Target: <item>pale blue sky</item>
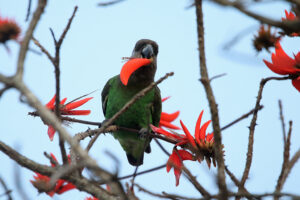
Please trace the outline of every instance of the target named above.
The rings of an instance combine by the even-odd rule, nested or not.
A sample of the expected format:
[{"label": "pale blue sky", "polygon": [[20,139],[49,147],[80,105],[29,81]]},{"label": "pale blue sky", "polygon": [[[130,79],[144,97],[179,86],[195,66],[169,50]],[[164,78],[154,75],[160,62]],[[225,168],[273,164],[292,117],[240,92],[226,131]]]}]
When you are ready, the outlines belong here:
[{"label": "pale blue sky", "polygon": [[[61,49],[61,95],[70,100],[99,88],[99,91],[91,95],[95,97],[82,108],[93,110],[89,116],[79,118],[92,121],[103,121],[103,116],[100,103],[100,94],[104,85],[109,78],[119,73],[123,63],[121,57],[130,55],[136,41],[142,38],[154,39],[159,45],[158,67],[156,79],[173,70],[175,75],[159,85],[163,96],[173,96],[162,105],[165,112],[182,111],[179,117],[192,132],[199,113],[204,109],[204,120],[210,120],[210,115],[205,93],[199,80],[199,66],[196,30],[195,8],[185,9],[191,2],[187,0],[129,0],[107,8],[102,8],[95,6],[101,0],[85,1],[65,1],[50,1],[34,35],[53,55],[53,43],[49,28],[53,29],[57,37],[60,35],[73,11],[74,6],[78,5],[78,11]],[[263,64],[262,59],[270,60],[270,54],[264,53],[257,55],[251,44],[255,29],[244,37],[228,53],[222,50],[223,45],[242,30],[260,24],[233,10],[204,2],[204,16],[207,63],[211,77],[223,73],[227,75],[212,82],[213,89],[219,106],[221,125],[225,125],[254,107],[259,83],[262,78],[275,75]],[[282,133],[279,118],[278,99],[282,99],[285,119],[294,121],[291,150],[292,154],[299,149],[300,133],[299,109],[300,93],[287,81],[266,83],[262,104],[266,107],[259,113],[255,135],[253,164],[250,173],[250,178],[246,185],[249,190],[256,193],[273,191],[281,168],[283,150]],[[18,101],[19,94],[14,90],[10,90],[0,99],[1,119],[1,140],[11,146],[21,146],[20,152],[32,159],[41,163],[48,164],[48,160],[43,156],[43,151],[52,152],[59,158],[58,137],[54,136],[54,141],[50,142],[47,133],[47,128],[39,119],[26,115],[33,109]],[[28,53],[25,66],[25,81],[33,92],[46,104],[55,93],[53,66],[45,56]],[[223,142],[225,146],[225,163],[240,179],[246,159],[250,119],[247,119],[223,132]],[[191,197],[198,197],[198,193],[182,175],[179,187],[175,187],[175,178],[172,170],[169,174],[163,169],[153,173],[137,177],[136,182],[155,192],[163,191],[181,194]],[[135,169],[127,163],[126,157],[118,143],[111,135],[107,134],[101,136],[91,151],[93,157],[98,160],[99,164],[110,170],[114,170],[114,164],[104,151],[109,151],[120,159],[120,175],[128,175]],[[25,21],[27,1],[0,0],[0,15],[7,17],[14,17],[24,30],[29,25]],[[214,182],[215,168],[209,170],[205,163],[200,164],[187,161],[186,164],[197,177],[200,183],[211,192],[217,192],[217,187]],[[0,72],[8,75],[15,71],[18,47],[15,43],[10,42],[11,54],[7,53],[2,45],[0,49]],[[151,155],[145,155],[144,165],[139,170],[148,169],[165,163],[168,159],[153,141]],[[289,9],[289,5],[282,3],[273,3],[251,8],[259,12],[279,19],[284,16],[284,9]],[[13,173],[14,162],[8,159],[4,154],[0,153],[1,175],[7,182],[9,187],[14,190]],[[22,168],[22,184],[31,199],[51,199],[46,194],[38,194],[29,181],[34,173]],[[299,194],[300,166],[298,162],[294,168],[285,185],[283,191]],[[299,52],[300,39],[290,38],[283,38],[282,45],[289,55]],[[54,198],[80,200],[87,196],[85,193],[74,190]],[[72,135],[89,127],[84,125],[73,124],[68,129]],[[137,194],[142,199],[155,199],[137,191]],[[20,199],[19,195],[13,192],[14,199]],[[172,145],[165,145],[171,153]],[[37,4],[33,1],[32,11]],[[234,185],[228,178],[229,185]],[[31,48],[37,49],[32,43]]]}]

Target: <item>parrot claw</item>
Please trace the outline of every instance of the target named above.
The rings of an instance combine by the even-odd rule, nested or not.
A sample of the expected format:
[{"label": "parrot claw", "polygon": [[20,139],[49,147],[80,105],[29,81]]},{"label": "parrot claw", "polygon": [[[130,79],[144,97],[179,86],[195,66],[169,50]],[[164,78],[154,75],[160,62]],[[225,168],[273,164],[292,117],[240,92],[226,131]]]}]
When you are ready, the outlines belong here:
[{"label": "parrot claw", "polygon": [[141,128],[139,131],[139,135],[141,139],[146,139],[148,135],[149,131],[149,129],[147,128]]}]

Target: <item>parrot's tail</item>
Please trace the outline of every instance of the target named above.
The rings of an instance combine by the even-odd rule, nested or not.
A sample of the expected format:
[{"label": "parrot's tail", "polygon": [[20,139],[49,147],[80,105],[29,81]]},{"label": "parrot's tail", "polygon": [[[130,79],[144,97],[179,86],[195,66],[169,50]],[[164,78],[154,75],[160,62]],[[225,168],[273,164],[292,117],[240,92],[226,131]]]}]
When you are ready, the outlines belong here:
[{"label": "parrot's tail", "polygon": [[142,153],[142,155],[137,158],[136,158],[131,154],[127,153],[127,155],[126,153],[128,161],[131,165],[135,166],[139,166],[143,164],[144,153]]}]

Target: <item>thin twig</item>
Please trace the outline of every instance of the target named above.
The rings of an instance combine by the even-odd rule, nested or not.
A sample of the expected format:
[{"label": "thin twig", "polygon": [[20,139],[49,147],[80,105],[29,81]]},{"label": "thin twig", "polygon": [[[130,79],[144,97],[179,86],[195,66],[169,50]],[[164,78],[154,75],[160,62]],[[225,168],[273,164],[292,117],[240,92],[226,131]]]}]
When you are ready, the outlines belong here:
[{"label": "thin twig", "polygon": [[[288,175],[287,173],[287,169],[289,165],[290,149],[291,141],[290,143],[291,138],[292,128],[292,121],[290,121],[289,124],[289,129],[286,141],[284,142],[284,146],[283,161],[281,171],[277,181],[277,184],[275,188],[275,192],[279,193],[281,191],[284,184]],[[276,199],[278,199],[277,197]]]},{"label": "thin twig", "polygon": [[54,59],[46,49],[47,48],[43,47],[44,46],[40,44],[40,43],[36,38],[32,37],[32,39],[35,45],[39,47],[42,52],[47,56],[50,61],[54,64]]},{"label": "thin twig", "polygon": [[[170,76],[173,76],[174,74],[175,73],[171,72],[169,73],[168,73],[157,81],[155,82],[153,82],[148,86],[135,95],[132,99],[125,104],[122,109],[121,109],[112,117],[106,121],[105,122],[101,127],[99,131],[100,132],[101,132],[107,128],[109,126],[122,114],[133,104],[139,99],[148,93],[150,90]],[[88,152],[94,143],[97,139],[100,134],[99,133],[93,137],[90,141],[86,149]]]},{"label": "thin twig", "polygon": [[[229,167],[225,166],[225,171],[237,187],[241,186],[240,185],[240,182],[239,181],[235,176],[228,168]],[[246,195],[250,195],[250,194],[244,186],[242,192],[248,194]],[[253,198],[248,196],[249,197],[245,197],[249,199],[253,199]]]},{"label": "thin twig", "polygon": [[28,0],[27,14],[26,15],[25,21],[28,21],[30,15],[31,7],[32,0]]},{"label": "thin twig", "polygon": [[211,195],[210,194],[197,180],[195,176],[193,176],[193,175],[183,164],[182,168],[181,168],[185,175],[193,185],[195,188],[196,189],[202,194],[204,198],[210,198]]},{"label": "thin twig", "polygon": [[286,145],[286,135],[285,124],[283,112],[282,104],[281,100],[278,100],[279,110],[280,119],[282,127],[283,136],[284,146]]},{"label": "thin twig", "polygon": [[154,139],[157,144],[161,149],[167,156],[170,156],[170,152],[169,154],[168,152],[159,141],[155,138]]},{"label": "thin twig", "polygon": [[[12,200],[12,196],[11,195],[12,190],[8,189],[8,188],[5,182],[2,178],[1,176],[0,179],[0,186],[1,184],[4,190],[4,195],[6,195],[8,200]],[[2,195],[1,193],[0,198]]]},{"label": "thin twig", "polygon": [[228,74],[226,73],[221,73],[223,74],[216,75],[211,78],[210,77],[210,82],[212,82],[212,80],[223,77],[224,76]]},{"label": "thin twig", "polygon": [[[222,131],[228,128],[242,120],[246,118],[254,113],[255,109],[252,109],[252,110],[238,118],[230,123],[221,128]],[[263,107],[263,105],[259,105],[258,110],[261,110]]]},{"label": "thin twig", "polygon": [[262,79],[260,83],[259,89],[255,106],[254,111],[250,125],[249,130],[249,141],[248,146],[247,157],[243,174],[241,181],[241,184],[239,188],[239,192],[241,192],[244,186],[249,174],[252,161],[253,153],[254,133],[257,119],[258,109],[260,105],[260,102],[262,98],[262,95],[263,89],[266,83],[271,80],[285,80],[293,78],[290,76],[286,76],[284,77],[270,77]]},{"label": "thin twig", "polygon": [[150,195],[153,196],[161,198],[166,198],[170,199],[164,195],[155,193],[148,190],[138,184],[135,183],[134,186],[136,186],[139,190],[140,191],[141,191]]},{"label": "thin twig", "polygon": [[[58,42],[57,43],[55,39],[54,41],[55,45],[55,55],[53,65],[54,63],[55,71],[56,89],[55,106],[55,110],[54,110],[57,117],[60,119],[60,49],[63,41],[67,33],[70,28],[72,22],[76,12],[78,8],[76,5],[75,7],[71,17],[68,22]],[[67,164],[68,162],[67,156],[64,144],[64,139],[63,141],[62,137],[59,137],[59,144],[63,161],[64,164]]]},{"label": "thin twig", "polygon": [[113,5],[121,2],[125,0],[115,0],[113,1],[106,2],[100,3],[98,3],[97,6],[101,7],[105,7]]},{"label": "thin twig", "polygon": [[[21,170],[22,168],[16,163],[14,163],[13,172],[14,170],[14,181],[16,188],[16,190],[22,198],[22,200],[28,200],[32,198],[29,198],[26,190],[23,185],[24,181],[23,179],[22,181],[22,177]],[[19,150],[17,147],[16,150]]]},{"label": "thin twig", "polygon": [[287,33],[298,32],[300,31],[300,20],[291,20],[277,21],[267,17],[262,16],[252,11],[247,9],[247,6],[243,5],[240,1],[218,0],[213,0],[213,2],[223,6],[228,6],[236,9],[248,16],[259,21],[264,24],[268,24],[282,29]]},{"label": "thin twig", "polygon": [[5,85],[0,91],[0,98],[4,93],[4,92],[12,88],[12,86],[10,85],[6,85],[5,83]]},{"label": "thin twig", "polygon": [[202,0],[195,0],[197,23],[198,41],[199,51],[200,69],[201,81],[204,87],[209,103],[210,110],[212,118],[212,122],[214,135],[215,145],[214,144],[216,158],[218,165],[217,183],[218,183],[221,199],[227,199],[227,188],[225,179],[226,179],[224,168],[225,168],[223,155],[222,150],[222,142],[221,133],[218,110],[217,105],[209,79],[208,72],[206,64],[205,49],[204,28],[203,21]]}]

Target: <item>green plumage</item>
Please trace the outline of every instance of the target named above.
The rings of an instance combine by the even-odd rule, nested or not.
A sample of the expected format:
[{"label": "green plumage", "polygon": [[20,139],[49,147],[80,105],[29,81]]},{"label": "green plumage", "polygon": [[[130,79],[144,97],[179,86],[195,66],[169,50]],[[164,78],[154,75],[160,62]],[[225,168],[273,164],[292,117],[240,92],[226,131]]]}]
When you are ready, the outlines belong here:
[{"label": "green plumage", "polygon": [[[114,122],[114,124],[120,126],[139,130],[143,128],[149,128],[149,124],[154,124],[152,125],[158,126],[160,118],[161,110],[161,101],[160,92],[158,87],[154,87],[153,89],[140,99],[138,100]],[[136,94],[143,89],[148,85],[143,84],[137,85],[131,85],[125,86],[122,84],[118,75],[110,79],[107,83],[103,90],[102,95],[102,102],[105,103],[104,112],[106,119],[110,118],[117,112]],[[139,165],[143,163],[143,159],[144,151],[150,154],[150,140],[145,138],[141,138],[138,134],[130,132],[122,131],[118,131],[113,133],[113,135],[120,143],[122,147],[125,151],[128,157],[129,162],[134,165]]]},{"label": "green plumage", "polygon": [[[150,130],[149,123],[158,126],[160,120],[161,110],[161,97],[159,88],[155,86],[152,90],[138,100],[132,105],[118,118],[114,122],[115,125],[138,130],[141,132],[137,133],[125,131],[117,131],[112,134],[119,142],[126,153],[128,160],[131,165],[138,166],[143,164],[143,160],[144,152],[149,153],[151,150],[150,145],[151,139],[146,135]],[[158,52],[158,45],[153,40],[143,39],[137,42],[134,48],[131,58],[143,58],[151,60],[151,63],[145,66],[141,66],[131,74],[126,87],[121,81],[119,75],[113,77],[107,82],[102,92],[102,102],[103,112],[106,119],[110,118],[116,113],[139,92],[153,82],[157,66],[156,60]],[[140,133],[144,133],[142,137]]]}]

